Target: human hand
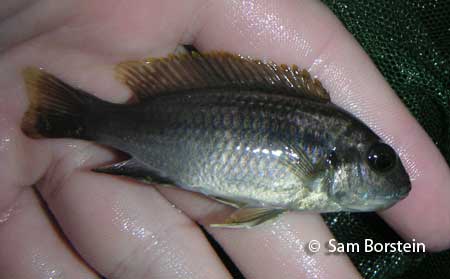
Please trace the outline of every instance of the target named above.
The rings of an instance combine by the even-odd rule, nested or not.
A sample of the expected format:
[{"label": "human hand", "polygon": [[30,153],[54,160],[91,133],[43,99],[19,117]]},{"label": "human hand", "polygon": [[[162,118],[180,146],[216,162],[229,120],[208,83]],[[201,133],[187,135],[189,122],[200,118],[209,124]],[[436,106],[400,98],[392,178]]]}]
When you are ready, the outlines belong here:
[{"label": "human hand", "polygon": [[[113,177],[89,172],[91,168],[115,159],[111,152],[94,144],[75,140],[31,140],[20,132],[20,122],[28,103],[20,73],[25,66],[40,66],[68,82],[108,100],[122,102],[130,97],[130,91],[114,79],[113,65],[121,61],[149,56],[163,56],[173,51],[178,44],[194,44],[200,51],[223,50],[307,68],[321,80],[334,102],[359,117],[397,150],[413,181],[412,190],[409,196],[392,208],[379,214],[406,240],[413,238],[425,242],[429,249],[439,250],[450,246],[450,172],[442,157],[422,129],[410,115],[359,46],[333,15],[319,1],[115,1],[46,1],[30,4],[21,0],[5,4],[0,9],[0,50],[1,85],[0,102],[0,180],[0,274],[6,278],[36,278],[43,277],[96,278],[100,274],[109,278],[202,277],[229,277],[228,273],[195,222],[206,225],[227,215],[228,208],[198,195],[178,190],[147,186]],[[332,278],[346,278],[359,276],[346,256],[307,253],[304,246],[313,238],[323,243],[332,237],[319,215],[310,213],[288,213],[275,222],[247,230],[207,229],[222,246],[247,278],[307,277]],[[40,203],[39,194],[47,204]]]}]

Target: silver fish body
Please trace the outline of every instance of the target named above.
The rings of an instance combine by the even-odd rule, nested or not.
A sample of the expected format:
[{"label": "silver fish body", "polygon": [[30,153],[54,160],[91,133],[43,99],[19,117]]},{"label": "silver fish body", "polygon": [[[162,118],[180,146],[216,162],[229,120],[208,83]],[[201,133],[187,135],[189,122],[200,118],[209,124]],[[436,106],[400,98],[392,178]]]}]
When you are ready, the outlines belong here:
[{"label": "silver fish body", "polygon": [[[148,64],[125,65],[121,78],[141,97],[139,102],[131,104],[111,104],[74,89],[47,74],[34,71],[28,72],[28,83],[32,98],[41,92],[33,89],[43,83],[59,83],[60,90],[68,87],[72,98],[66,93],[64,115],[58,120],[51,119],[54,113],[45,114],[46,109],[33,110],[33,103],[23,122],[22,129],[31,136],[84,138],[118,149],[130,155],[130,160],[96,170],[102,172],[129,176],[148,182],[167,183],[214,198],[241,208],[265,208],[281,210],[312,210],[320,212],[341,211],[369,211],[387,208],[405,196],[410,190],[409,177],[395,152],[364,124],[352,115],[330,102],[326,92],[305,73],[298,73],[295,69],[276,66],[229,56],[224,62],[213,55],[189,60],[190,65],[201,65],[192,76],[191,85],[175,86],[183,76],[190,77],[181,61],[173,58],[150,70]],[[195,89],[193,85],[202,73],[215,82]],[[164,88],[154,88],[158,78],[167,83],[164,94],[157,93]],[[237,84],[229,80],[238,75],[248,75]],[[178,73],[178,81],[166,73]],[[163,69],[161,78],[153,74]],[[47,98],[58,98],[57,92]],[[220,68],[223,63],[234,66]],[[290,82],[282,84],[280,77]],[[36,101],[35,107],[44,106]]]},{"label": "silver fish body", "polygon": [[[128,153],[136,160],[152,170],[153,175],[186,189],[256,207],[278,207],[299,210],[315,210],[323,212],[351,209],[353,205],[342,203],[331,192],[340,184],[348,184],[339,187],[353,189],[359,187],[365,193],[356,206],[367,206],[364,210],[379,209],[378,201],[386,199],[386,207],[406,193],[381,183],[364,187],[370,180],[370,168],[359,155],[367,153],[370,146],[381,141],[367,126],[346,112],[331,103],[320,103],[290,96],[265,94],[260,92],[246,92],[206,91],[208,92],[184,93],[158,97],[150,101],[128,106],[118,106],[107,113],[99,113],[94,134],[100,132],[104,137],[95,140]],[[318,166],[317,172],[307,176],[298,164],[306,154],[313,167]],[[397,161],[397,172],[405,174],[401,164]],[[112,122],[108,115],[121,115]],[[404,176],[406,181],[398,181],[408,185],[408,177]],[[120,130],[120,137],[111,135]],[[371,201],[375,201],[375,208],[371,208]]]}]

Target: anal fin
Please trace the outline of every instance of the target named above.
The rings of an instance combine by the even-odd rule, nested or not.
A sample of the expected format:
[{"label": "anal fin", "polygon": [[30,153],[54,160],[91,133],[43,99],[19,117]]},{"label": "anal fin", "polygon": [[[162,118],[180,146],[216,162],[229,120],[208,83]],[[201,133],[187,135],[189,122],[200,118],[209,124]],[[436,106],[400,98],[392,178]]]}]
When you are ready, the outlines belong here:
[{"label": "anal fin", "polygon": [[286,211],[286,209],[276,208],[254,208],[246,207],[244,208],[238,209],[234,212],[227,218],[223,224],[210,224],[211,227],[230,228],[250,228],[268,221],[274,219]]}]

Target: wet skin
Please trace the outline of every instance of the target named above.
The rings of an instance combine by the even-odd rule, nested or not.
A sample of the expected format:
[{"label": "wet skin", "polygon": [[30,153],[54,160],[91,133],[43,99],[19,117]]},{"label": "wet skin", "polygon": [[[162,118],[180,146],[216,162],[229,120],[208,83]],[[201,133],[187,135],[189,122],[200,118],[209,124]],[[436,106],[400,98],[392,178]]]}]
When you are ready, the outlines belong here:
[{"label": "wet skin", "polygon": [[[0,270],[9,277],[33,278],[58,274],[76,278],[98,278],[100,273],[110,278],[163,277],[227,277],[226,269],[209,245],[194,221],[205,224],[220,220],[229,214],[227,207],[194,195],[172,189],[147,187],[130,181],[91,173],[90,168],[119,159],[110,151],[85,142],[65,140],[49,140],[44,143],[26,138],[20,130],[20,120],[28,104],[20,73],[25,66],[39,65],[69,82],[110,101],[125,102],[132,94],[113,77],[112,68],[117,62],[149,56],[164,56],[181,43],[193,43],[199,50],[223,49],[234,53],[269,58],[279,63],[295,63],[308,69],[322,81],[335,103],[356,115],[397,151],[412,180],[412,191],[408,197],[392,208],[379,214],[404,238],[422,241],[433,251],[450,247],[450,172],[444,160],[423,130],[406,110],[361,48],[329,11],[317,1],[248,1],[240,3],[229,1],[189,1],[185,2],[151,1],[106,3],[102,1],[68,1],[56,4],[48,0],[32,6],[29,1],[16,1],[2,5],[0,15],[10,17],[0,23],[1,74],[0,111],[0,211],[0,244]],[[348,258],[306,253],[302,246],[311,238],[326,243],[332,236],[318,214],[285,214],[276,224],[254,230],[239,231],[208,228],[247,277],[287,277],[294,274],[308,278],[359,278]],[[47,202],[45,206],[39,202],[39,195]],[[184,212],[172,207],[171,202]],[[49,206],[52,216],[45,210]],[[30,185],[36,185],[36,193]]]}]

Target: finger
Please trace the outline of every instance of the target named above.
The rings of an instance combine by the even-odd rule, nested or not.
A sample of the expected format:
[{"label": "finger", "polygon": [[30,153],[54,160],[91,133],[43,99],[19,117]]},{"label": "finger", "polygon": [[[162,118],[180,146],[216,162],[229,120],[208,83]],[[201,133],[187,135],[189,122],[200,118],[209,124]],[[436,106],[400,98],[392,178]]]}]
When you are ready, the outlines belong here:
[{"label": "finger", "polygon": [[[173,218],[169,213],[166,220],[158,218],[160,212],[169,210],[173,214],[180,215],[174,208],[167,204],[168,209],[160,208],[142,195],[137,195],[142,202],[134,201],[132,197],[124,204],[131,207],[130,212],[139,210],[141,204],[152,204],[151,208],[144,206],[142,210],[153,214],[153,221],[173,228],[177,233],[172,234],[164,231],[157,231],[161,237],[156,234],[148,235],[150,225],[146,217],[142,217],[145,224],[141,224],[136,220],[131,220],[130,214],[138,215],[138,213],[125,213],[119,210],[127,210],[127,206],[114,208],[113,205],[92,201],[91,204],[101,208],[99,210],[85,205],[87,200],[86,196],[91,197],[91,189],[88,182],[83,196],[72,195],[72,203],[62,203],[74,207],[62,212],[57,205],[55,210],[58,218],[63,220],[62,224],[73,221],[72,226],[79,230],[69,235],[71,243],[79,244],[71,239],[76,237],[88,243],[84,248],[80,250],[93,267],[112,278],[125,278],[139,276],[143,278],[149,278],[161,276],[175,278],[187,275],[201,278],[204,275],[213,278],[227,277],[227,272],[197,227],[186,218]],[[56,187],[60,180],[71,179],[68,173],[86,162],[91,156],[96,157],[100,160],[111,160],[109,152],[103,153],[91,144],[67,140],[59,144],[49,141],[41,141],[38,147],[44,150],[52,149],[55,158],[52,165],[48,167],[48,172],[56,175],[47,179],[49,186],[46,190],[46,197],[53,205],[51,196],[58,196],[60,187]],[[102,210],[110,214],[98,215],[96,219],[89,221],[91,211],[84,216],[86,220],[73,214],[78,208],[89,209],[93,212]],[[33,267],[31,261],[18,261],[9,271],[13,274],[17,272],[26,272]],[[41,230],[42,235],[29,231],[35,235],[37,243],[47,243],[46,237],[53,237],[47,230]],[[24,243],[23,249],[19,250],[24,256],[33,256],[27,248],[36,247],[28,243]],[[100,222],[108,222],[116,229],[106,233],[109,237],[103,237],[104,230],[108,230],[108,226],[99,226]],[[112,257],[107,253],[101,253],[103,247],[111,247],[117,251],[110,252],[117,257]],[[118,187],[125,192],[119,196],[123,198],[127,197],[127,186],[122,182]],[[16,186],[3,189],[5,194],[10,191],[16,193],[21,189]],[[1,263],[8,264],[9,260],[8,255],[2,255]],[[107,198],[99,189],[96,196],[100,199]],[[182,224],[181,219],[191,225],[186,228],[179,228]],[[176,239],[166,239],[169,235],[175,238],[178,233],[182,236]],[[83,234],[84,226],[93,231]],[[135,236],[135,242],[129,241],[129,235]],[[19,169],[19,177],[24,177],[24,171]],[[8,146],[8,152],[16,150]],[[96,242],[97,237],[101,240],[98,246]],[[130,226],[130,231],[121,231]],[[12,152],[15,156],[21,155],[16,152]],[[8,161],[3,161],[6,167]],[[52,262],[53,266],[59,262]],[[193,260],[184,261],[184,258]],[[76,184],[72,187],[79,188]],[[70,274],[70,270],[64,272]],[[9,210],[5,209],[6,215]]]},{"label": "finger", "polygon": [[[63,230],[78,251],[96,270],[110,278],[170,278],[201,277],[214,278],[229,277],[228,273],[206,240],[203,234],[195,224],[168,203],[156,192],[150,188],[139,186],[135,188],[123,187],[129,184],[114,178],[106,178],[102,175],[77,171],[91,156],[105,160],[109,157],[91,145],[75,141],[63,140],[57,142],[41,140],[32,150],[45,150],[50,156],[40,154],[33,158],[34,165],[38,165],[39,173],[47,172],[44,182],[39,183],[39,188],[60,223]],[[96,12],[105,12],[105,6],[85,5],[90,8],[88,13],[74,21],[69,20],[66,24],[11,50],[9,56],[0,58],[0,64],[11,70],[10,78],[2,77],[3,84],[22,84],[17,74],[26,65],[38,65],[75,84],[108,99],[124,101],[124,89],[113,82],[112,65],[111,59],[123,60],[130,53],[135,54],[153,47],[147,42],[159,43],[163,46],[151,53],[158,55],[158,50],[162,54],[171,50],[171,43],[174,49],[178,41],[167,42],[162,35],[157,33],[150,36],[137,35],[135,23],[128,26],[134,33],[133,38],[124,45],[123,40],[127,33],[117,33],[118,28],[126,27],[115,14],[127,13],[141,19],[155,19],[177,18],[176,9],[183,9],[183,5],[173,5],[173,9],[167,9],[164,3],[157,2],[149,9],[142,9],[143,6],[125,5],[106,5],[108,13],[87,19]],[[25,101],[23,100],[13,112],[17,119],[10,121],[18,128]],[[116,53],[114,58],[93,54],[97,50]],[[111,43],[104,46],[102,35],[117,32],[111,37],[105,36]],[[141,20],[143,33],[151,29]],[[172,25],[172,28],[182,29],[186,24]],[[86,40],[96,41],[86,47]],[[160,14],[161,10],[165,10],[167,17]],[[100,35],[95,32],[99,28],[103,30]],[[141,11],[151,11],[148,16]],[[105,84],[113,85],[111,91]],[[167,34],[179,34],[176,30]],[[145,44],[137,43],[144,38]],[[68,45],[61,45],[56,42],[64,42]],[[24,88],[14,88],[16,92]],[[159,39],[151,40],[153,35]],[[129,49],[133,44],[138,47]]]},{"label": "finger", "polygon": [[224,278],[229,276],[227,271],[196,224],[169,203],[156,191],[151,187],[112,176],[93,173],[89,171],[92,164],[97,165],[100,158],[105,158],[93,145],[80,153],[96,156],[95,164],[88,159],[85,163],[88,167],[73,170],[72,159],[61,159],[69,162],[60,162],[57,170],[47,176],[39,185],[39,189],[55,216],[64,232],[81,256],[97,271],[108,278]]},{"label": "finger", "polygon": [[1,278],[99,278],[99,276],[86,265],[60,234],[57,227],[51,222],[32,188],[26,188],[20,194],[14,202],[0,216],[0,261]]},{"label": "finger", "polygon": [[[430,139],[397,97],[368,57],[357,43],[337,19],[320,1],[305,0],[303,1],[219,1],[202,14],[201,26],[195,36],[196,45],[202,50],[215,49],[224,49],[246,55],[269,58],[279,63],[296,64],[308,69],[321,80],[334,102],[357,116],[397,150],[412,180],[412,190],[409,196],[392,208],[380,215],[407,240],[413,238],[426,243],[428,249],[435,250],[450,247],[450,171],[444,160]],[[421,225],[417,227],[417,219],[422,220]],[[421,210],[425,204],[428,210]]]},{"label": "finger", "polygon": [[[222,222],[234,210],[199,195],[175,189],[159,187],[159,191],[172,202],[194,219],[198,220],[208,230],[224,249],[246,278],[290,278],[294,276],[300,278],[360,278],[359,274],[348,258],[344,253],[331,253],[327,243],[333,238],[319,214],[311,213],[292,213],[284,214],[274,222],[270,222],[248,229],[231,229],[211,228],[209,224]],[[309,247],[311,241],[319,245],[317,252]]]}]

